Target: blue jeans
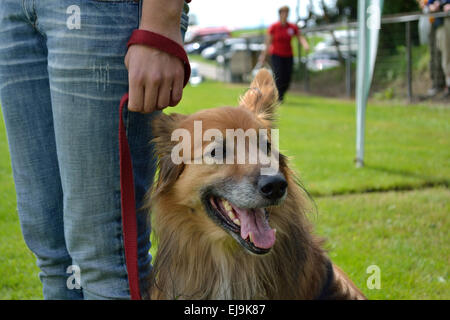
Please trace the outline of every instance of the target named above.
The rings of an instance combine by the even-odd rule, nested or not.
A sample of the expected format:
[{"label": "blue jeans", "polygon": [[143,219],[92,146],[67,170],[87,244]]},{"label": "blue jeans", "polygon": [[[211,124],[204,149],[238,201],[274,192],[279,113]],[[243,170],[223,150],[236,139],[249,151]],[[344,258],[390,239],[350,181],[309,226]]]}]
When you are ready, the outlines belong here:
[{"label": "blue jeans", "polygon": [[[128,74],[124,64],[127,41],[133,29],[138,28],[141,7],[135,0],[0,0],[0,99],[9,143],[20,224],[26,244],[36,256],[45,299],[130,299],[122,236],[118,142],[119,100],[128,89]],[[155,164],[152,159],[150,120],[155,114],[145,115],[130,112],[124,114],[133,161],[137,208],[141,208],[143,196],[153,181]],[[142,295],[147,291],[147,278],[151,270],[150,241],[150,228],[147,213],[140,210],[138,214],[138,254]],[[187,15],[183,15],[182,33],[187,29]]]}]

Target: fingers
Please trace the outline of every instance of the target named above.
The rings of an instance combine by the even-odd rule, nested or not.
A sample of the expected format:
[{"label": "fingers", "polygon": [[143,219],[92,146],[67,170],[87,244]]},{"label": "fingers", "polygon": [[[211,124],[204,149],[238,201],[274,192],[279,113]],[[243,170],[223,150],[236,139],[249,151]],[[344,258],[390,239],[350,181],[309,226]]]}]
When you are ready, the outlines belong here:
[{"label": "fingers", "polygon": [[128,108],[130,111],[137,112],[141,112],[143,111],[144,101],[144,88],[140,81],[136,80],[130,79],[129,84],[129,95]]},{"label": "fingers", "polygon": [[150,113],[156,110],[162,110],[169,106],[175,106],[181,101],[184,81],[184,77],[169,77],[171,76],[161,77],[158,76],[146,81],[144,85],[133,85],[130,81],[129,98],[129,110],[135,112]]},{"label": "fingers", "polygon": [[179,103],[181,99],[184,86],[184,70],[181,64],[182,63],[178,63],[174,68],[172,73],[165,76],[161,85],[159,89],[157,107],[160,111],[168,106],[175,106]]},{"label": "fingers", "polygon": [[167,77],[165,78],[164,78],[159,88],[159,89],[156,106],[158,110],[162,110],[168,106],[170,102],[173,78]]},{"label": "fingers", "polygon": [[146,113],[150,113],[154,111],[155,111],[158,97],[159,84],[154,82],[153,83],[148,85],[145,89],[144,110],[141,112]]},{"label": "fingers", "polygon": [[168,106],[170,99],[170,95],[171,87],[170,80],[166,79],[158,74],[156,73],[149,76],[145,76],[141,79],[136,81],[130,80],[129,85],[129,98],[128,109],[133,112],[150,113],[156,110],[161,110]]},{"label": "fingers", "polygon": [[161,110],[169,106],[174,106],[178,104],[181,99],[184,85],[184,69],[181,61],[177,58],[156,50],[149,48],[137,46],[132,46],[129,50],[125,59],[125,63],[129,72],[129,100],[128,109],[135,112],[150,113],[156,110]]},{"label": "fingers", "polygon": [[182,72],[183,74],[181,75],[177,75],[174,79],[172,83],[172,89],[171,93],[169,106],[173,107],[175,106],[181,101],[182,97],[183,87],[184,83],[184,71]]}]

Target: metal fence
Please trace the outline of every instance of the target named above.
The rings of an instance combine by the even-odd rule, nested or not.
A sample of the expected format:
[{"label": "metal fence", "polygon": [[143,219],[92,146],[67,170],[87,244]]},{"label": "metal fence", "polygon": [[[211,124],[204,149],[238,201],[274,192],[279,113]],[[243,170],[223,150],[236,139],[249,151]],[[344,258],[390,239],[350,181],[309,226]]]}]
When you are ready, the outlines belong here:
[{"label": "metal fence", "polygon": [[[371,95],[381,99],[406,99],[411,102],[431,97],[431,89],[435,87],[442,88],[445,82],[440,62],[439,52],[436,48],[435,31],[429,20],[445,17],[450,17],[450,13],[423,14],[419,13],[387,16],[382,18],[379,45],[374,74]],[[356,57],[358,49],[357,40],[357,22],[351,21],[346,21],[336,24],[319,26],[301,29],[315,49],[306,57],[299,47],[293,86],[298,90],[325,96],[346,97],[353,97],[355,85]]]}]

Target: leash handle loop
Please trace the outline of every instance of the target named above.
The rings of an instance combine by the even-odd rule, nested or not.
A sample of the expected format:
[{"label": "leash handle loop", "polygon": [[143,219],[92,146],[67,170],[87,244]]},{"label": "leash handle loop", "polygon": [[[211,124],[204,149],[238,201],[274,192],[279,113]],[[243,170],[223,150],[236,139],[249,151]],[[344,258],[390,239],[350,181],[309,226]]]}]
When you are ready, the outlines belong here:
[{"label": "leash handle loop", "polygon": [[182,61],[184,69],[184,87],[186,86],[189,80],[191,74],[191,70],[189,60],[186,53],[184,49],[181,45],[174,41],[168,38],[156,33],[150,31],[137,29],[133,31],[133,32],[127,44],[128,48],[132,45],[137,44],[144,45],[155,48],[176,57]]}]

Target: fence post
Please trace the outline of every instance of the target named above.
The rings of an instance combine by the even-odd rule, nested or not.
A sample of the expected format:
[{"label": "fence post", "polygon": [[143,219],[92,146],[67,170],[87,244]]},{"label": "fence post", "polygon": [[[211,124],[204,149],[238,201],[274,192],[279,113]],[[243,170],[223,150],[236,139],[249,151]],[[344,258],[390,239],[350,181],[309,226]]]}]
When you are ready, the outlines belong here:
[{"label": "fence post", "polygon": [[345,21],[346,19],[347,31],[347,47],[348,45],[346,64],[346,89],[347,97],[350,98],[352,97],[352,72],[351,68],[352,64],[351,47],[351,46],[350,25],[348,16],[346,13]]},{"label": "fence post", "polygon": [[309,82],[308,62],[308,57],[309,56],[305,55],[305,61],[303,65],[304,65],[304,90],[309,93],[310,89]]},{"label": "fence post", "polygon": [[407,22],[406,23],[406,52],[407,68],[406,66],[407,72],[407,93],[408,101],[410,104],[413,100],[412,78],[412,49],[411,28],[411,22],[409,21]]}]

